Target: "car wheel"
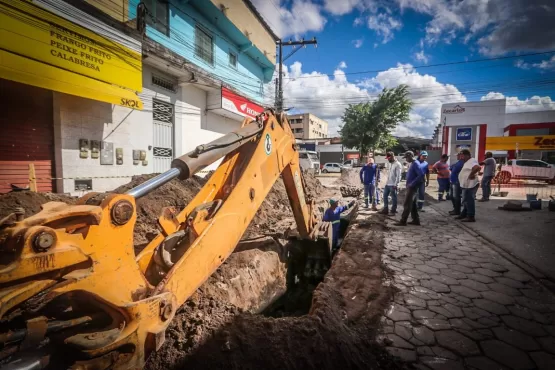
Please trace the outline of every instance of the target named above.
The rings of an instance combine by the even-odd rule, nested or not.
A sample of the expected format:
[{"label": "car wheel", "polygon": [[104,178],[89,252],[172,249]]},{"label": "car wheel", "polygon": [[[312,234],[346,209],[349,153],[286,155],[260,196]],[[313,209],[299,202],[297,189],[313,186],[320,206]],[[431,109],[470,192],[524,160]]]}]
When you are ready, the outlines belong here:
[{"label": "car wheel", "polygon": [[327,169],[323,169],[322,172],[323,173],[328,173],[328,170]]},{"label": "car wheel", "polygon": [[512,177],[510,173],[506,171],[502,171],[502,172],[498,174],[498,182],[502,183],[503,184],[507,184],[510,182],[511,178]]}]

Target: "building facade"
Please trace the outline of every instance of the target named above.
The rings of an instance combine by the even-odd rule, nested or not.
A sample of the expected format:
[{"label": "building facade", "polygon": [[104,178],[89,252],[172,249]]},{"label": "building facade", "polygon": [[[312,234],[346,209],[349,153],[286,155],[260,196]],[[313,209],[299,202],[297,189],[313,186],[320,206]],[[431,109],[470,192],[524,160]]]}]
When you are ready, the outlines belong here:
[{"label": "building facade", "polygon": [[[121,0],[36,0],[31,3],[0,0],[2,23],[9,26],[1,30],[0,87],[2,108],[5,113],[0,120],[5,134],[0,140],[0,192],[10,191],[10,184],[23,187],[29,184],[29,163],[34,165],[40,190],[81,195],[89,191],[108,191],[128,182],[135,175],[162,172],[170,168],[172,159],[238,128],[246,117],[253,117],[262,112],[263,84],[270,80],[275,66],[275,36],[248,0],[207,1]],[[36,40],[36,44],[20,39],[17,35]]]},{"label": "building facade", "polygon": [[462,149],[469,149],[473,155],[481,161],[484,157],[486,151],[492,151],[495,157],[511,159],[517,158],[534,159],[542,159],[555,164],[555,139],[552,145],[533,145],[537,141],[541,143],[551,143],[551,137],[555,138],[555,111],[539,111],[516,113],[507,113],[507,99],[473,102],[442,104],[440,122],[433,139],[433,146],[442,148],[443,152],[450,155],[451,161],[455,161],[455,154]]},{"label": "building facade", "polygon": [[328,122],[310,113],[305,113],[303,114],[288,115],[288,120],[291,126],[292,130],[294,134],[297,139],[313,139],[328,138]]}]

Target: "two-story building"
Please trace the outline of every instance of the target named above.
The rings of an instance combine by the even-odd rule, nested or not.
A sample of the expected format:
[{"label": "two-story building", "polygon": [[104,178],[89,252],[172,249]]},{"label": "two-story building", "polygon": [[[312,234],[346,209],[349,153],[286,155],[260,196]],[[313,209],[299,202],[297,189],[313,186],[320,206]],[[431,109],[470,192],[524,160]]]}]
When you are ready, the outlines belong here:
[{"label": "two-story building", "polygon": [[129,181],[133,175],[161,172],[168,170],[172,159],[239,127],[244,117],[252,117],[263,110],[264,84],[271,80],[275,64],[275,35],[248,0],[46,0],[20,1],[0,0],[0,22],[5,25],[0,31],[0,105],[4,113],[0,119],[4,134],[0,138],[0,192],[8,191],[11,185],[27,186],[29,163],[34,163],[40,190],[79,194],[88,191],[107,191]]}]

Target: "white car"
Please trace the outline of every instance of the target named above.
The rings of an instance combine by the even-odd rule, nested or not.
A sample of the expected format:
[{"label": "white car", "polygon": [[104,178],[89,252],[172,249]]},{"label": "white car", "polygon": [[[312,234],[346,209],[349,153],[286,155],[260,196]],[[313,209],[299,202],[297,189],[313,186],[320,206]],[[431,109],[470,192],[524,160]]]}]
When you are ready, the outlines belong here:
[{"label": "white car", "polygon": [[517,160],[509,160],[507,165],[503,165],[495,180],[505,184],[510,182],[513,179],[535,180],[546,181],[549,183],[555,183],[555,165],[539,160],[515,159]]},{"label": "white car", "polygon": [[325,163],[322,167],[321,172],[324,173],[341,173],[342,168],[341,164],[337,163]]}]

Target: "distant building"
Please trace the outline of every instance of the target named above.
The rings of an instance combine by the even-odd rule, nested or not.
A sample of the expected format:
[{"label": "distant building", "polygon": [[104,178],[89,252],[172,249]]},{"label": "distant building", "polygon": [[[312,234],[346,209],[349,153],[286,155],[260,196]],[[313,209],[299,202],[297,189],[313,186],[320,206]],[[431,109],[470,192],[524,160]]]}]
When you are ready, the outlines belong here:
[{"label": "distant building", "polygon": [[328,134],[328,122],[310,113],[305,113],[303,114],[288,115],[288,120],[290,124],[294,134],[296,138],[301,139],[310,139],[327,138]]}]

